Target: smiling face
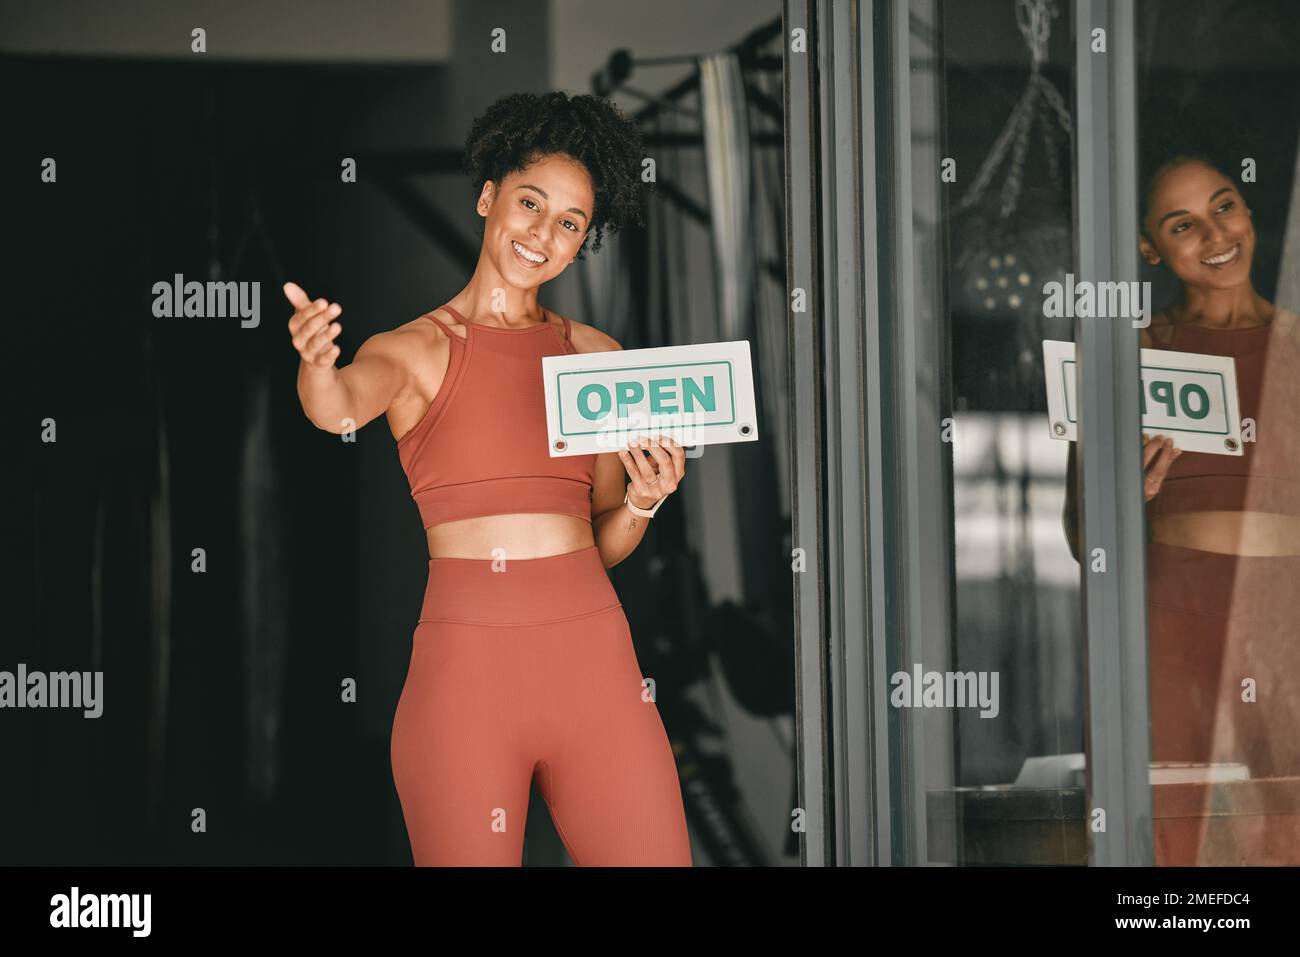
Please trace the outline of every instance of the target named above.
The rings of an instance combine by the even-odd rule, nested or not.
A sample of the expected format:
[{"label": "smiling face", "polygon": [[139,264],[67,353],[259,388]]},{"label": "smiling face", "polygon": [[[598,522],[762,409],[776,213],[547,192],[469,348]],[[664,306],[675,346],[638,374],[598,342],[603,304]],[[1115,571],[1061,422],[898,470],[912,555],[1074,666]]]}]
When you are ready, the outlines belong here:
[{"label": "smiling face", "polygon": [[1189,160],[1164,171],[1154,183],[1139,245],[1142,255],[1150,263],[1164,262],[1186,285],[1225,289],[1248,281],[1255,244],[1255,235],[1249,209],[1231,181],[1221,173],[1201,162]]},{"label": "smiling face", "polygon": [[566,156],[556,155],[542,158],[524,170],[506,175],[498,185],[489,180],[485,183],[477,205],[478,213],[486,218],[482,255],[490,260],[502,278],[517,289],[535,287],[559,275],[573,260],[585,239],[594,207],[594,191],[590,176],[582,164]]}]

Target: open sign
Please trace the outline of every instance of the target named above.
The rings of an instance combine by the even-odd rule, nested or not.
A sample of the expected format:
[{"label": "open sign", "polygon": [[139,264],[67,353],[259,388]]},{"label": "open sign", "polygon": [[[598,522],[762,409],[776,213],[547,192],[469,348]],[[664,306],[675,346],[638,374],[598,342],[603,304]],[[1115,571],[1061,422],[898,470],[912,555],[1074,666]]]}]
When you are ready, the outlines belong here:
[{"label": "open sign", "polygon": [[739,341],[543,357],[542,361],[550,456],[614,452],[636,436],[669,436],[686,447],[758,440],[758,435],[749,341]]},{"label": "open sign", "polygon": [[[1225,455],[1242,456],[1241,423],[1234,361],[1232,357],[1141,348],[1141,426],[1144,433],[1169,435],[1179,449]],[[1050,433],[1054,439],[1073,441],[1077,438],[1077,413],[1075,344],[1045,339],[1043,344]]]},{"label": "open sign", "polygon": [[604,421],[609,418],[612,409],[616,419],[626,419],[635,411],[644,410],[649,417],[677,413],[715,412],[718,408],[717,381],[729,382],[730,368],[723,366],[715,370],[694,369],[688,375],[656,378],[644,383],[636,379],[617,380],[612,386],[599,382],[588,382],[579,389],[577,399],[579,415],[591,421]]}]

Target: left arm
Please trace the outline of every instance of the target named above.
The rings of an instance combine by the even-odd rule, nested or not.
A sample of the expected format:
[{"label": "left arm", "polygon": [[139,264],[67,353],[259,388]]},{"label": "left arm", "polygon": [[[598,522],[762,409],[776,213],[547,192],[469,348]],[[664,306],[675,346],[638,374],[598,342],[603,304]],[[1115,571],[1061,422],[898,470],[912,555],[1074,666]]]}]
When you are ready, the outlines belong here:
[{"label": "left arm", "polygon": [[598,455],[596,461],[593,498],[593,534],[605,568],[612,567],[627,557],[639,545],[651,518],[633,514],[623,501],[625,493],[633,504],[647,509],[677,488],[683,476],[685,456],[682,447],[669,438],[651,438],[630,449]]},{"label": "left arm", "polygon": [[[605,568],[613,567],[631,554],[640,543],[652,519],[632,513],[624,503],[625,493],[633,504],[647,509],[677,488],[684,475],[685,456],[681,446],[672,439],[646,439],[639,449],[623,450],[597,455],[593,479],[592,522],[594,538]],[[579,352],[620,351],[622,346],[610,336],[584,324],[571,321],[574,349]]]},{"label": "left arm", "polygon": [[620,452],[601,454],[596,457],[592,509],[593,535],[604,566],[609,568],[626,558],[639,544],[651,519],[632,514],[624,505],[625,479],[626,473]]}]

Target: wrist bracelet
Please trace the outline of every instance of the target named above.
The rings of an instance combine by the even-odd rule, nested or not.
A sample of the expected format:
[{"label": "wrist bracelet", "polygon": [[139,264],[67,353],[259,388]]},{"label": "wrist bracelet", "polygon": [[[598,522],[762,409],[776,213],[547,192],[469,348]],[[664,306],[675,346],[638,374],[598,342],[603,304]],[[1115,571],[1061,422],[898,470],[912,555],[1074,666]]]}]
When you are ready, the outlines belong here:
[{"label": "wrist bracelet", "polygon": [[624,503],[628,508],[634,514],[644,517],[653,517],[668,496],[667,494],[663,496],[649,509],[641,508],[630,501],[630,485],[625,493],[625,498]]}]

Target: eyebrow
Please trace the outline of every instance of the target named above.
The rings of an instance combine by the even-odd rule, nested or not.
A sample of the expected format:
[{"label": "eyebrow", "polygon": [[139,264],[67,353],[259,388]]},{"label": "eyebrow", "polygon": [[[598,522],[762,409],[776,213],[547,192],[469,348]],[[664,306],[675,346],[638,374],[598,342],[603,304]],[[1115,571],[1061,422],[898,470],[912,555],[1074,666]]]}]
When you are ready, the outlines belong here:
[{"label": "eyebrow", "polygon": [[[1163,216],[1157,224],[1157,228],[1160,228],[1167,219],[1188,214],[1188,210],[1176,210],[1170,212]],[[1216,197],[1225,192],[1230,192],[1234,189],[1229,186],[1225,186],[1214,192],[1209,199],[1209,202],[1213,202]]]},{"label": "eyebrow", "polygon": [[[533,190],[539,194],[545,199],[549,200],[548,194],[539,187],[529,184],[522,184],[516,188],[523,189],[529,189]],[[588,215],[582,210],[576,207],[570,207],[567,211],[575,213],[584,217],[584,219],[589,219]]]}]

